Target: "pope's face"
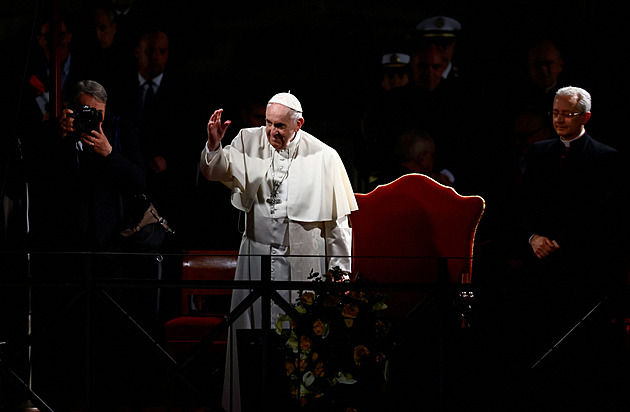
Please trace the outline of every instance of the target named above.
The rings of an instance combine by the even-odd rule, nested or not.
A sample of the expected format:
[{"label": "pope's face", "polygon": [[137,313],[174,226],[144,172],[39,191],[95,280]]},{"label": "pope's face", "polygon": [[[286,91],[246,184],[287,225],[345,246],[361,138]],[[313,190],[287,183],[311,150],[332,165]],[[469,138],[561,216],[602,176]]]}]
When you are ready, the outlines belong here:
[{"label": "pope's face", "polygon": [[296,134],[301,127],[304,120],[302,119],[295,120],[291,118],[291,109],[283,105],[275,103],[271,103],[266,110],[266,132],[268,140],[272,147],[279,151],[285,149],[291,141],[295,138]]},{"label": "pope's face", "polygon": [[576,108],[578,100],[576,96],[566,96],[560,95],[555,98],[553,108],[552,116],[554,129],[558,135],[565,140],[569,140],[578,136],[582,131],[586,123],[590,118],[591,112],[582,113]]}]

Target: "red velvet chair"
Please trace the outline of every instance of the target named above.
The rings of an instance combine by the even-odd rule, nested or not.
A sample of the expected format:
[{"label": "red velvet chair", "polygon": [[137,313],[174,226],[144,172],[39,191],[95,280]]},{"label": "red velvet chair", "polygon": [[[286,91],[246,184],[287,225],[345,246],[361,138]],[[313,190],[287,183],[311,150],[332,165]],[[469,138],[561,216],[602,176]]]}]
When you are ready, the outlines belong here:
[{"label": "red velvet chair", "polygon": [[[205,288],[183,288],[182,293],[182,315],[169,321],[165,325],[165,331],[167,346],[167,352],[176,359],[180,359],[192,350],[219,324],[230,311],[230,305],[232,290],[228,288],[209,289]],[[238,251],[188,251],[183,258],[182,280],[202,280],[233,281],[235,272],[238,255]],[[212,343],[209,348],[211,353],[223,356],[226,350],[227,330],[220,338]]]},{"label": "red velvet chair", "polygon": [[[350,219],[353,232],[353,272],[362,282],[416,282],[437,283],[440,270],[440,262],[446,259],[445,274],[449,283],[471,282],[473,246],[477,226],[484,211],[485,203],[480,196],[461,196],[454,190],[422,174],[410,174],[401,177],[391,183],[379,186],[369,194],[356,194],[359,209],[351,214]],[[406,292],[392,292],[388,312],[394,317],[403,317],[427,296],[426,292]]]}]

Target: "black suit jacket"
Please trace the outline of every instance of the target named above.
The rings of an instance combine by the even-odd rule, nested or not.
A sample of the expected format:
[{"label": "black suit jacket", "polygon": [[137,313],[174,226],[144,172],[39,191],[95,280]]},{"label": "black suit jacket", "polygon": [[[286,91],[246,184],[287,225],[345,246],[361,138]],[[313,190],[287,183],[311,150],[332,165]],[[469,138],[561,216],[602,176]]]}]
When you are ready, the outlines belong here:
[{"label": "black suit jacket", "polygon": [[[190,86],[184,87],[178,77],[166,71],[157,92],[153,110],[145,115],[141,113],[143,89],[139,83],[137,72],[129,73],[125,81],[111,92],[109,101],[116,112],[127,118],[134,119],[138,129],[140,151],[146,168],[147,195],[163,216],[176,227],[179,225],[179,216],[186,211],[180,211],[182,197],[187,195],[195,181],[198,165],[199,149],[207,138],[203,121],[208,117],[198,119],[191,115],[193,105],[190,97],[185,95],[190,90]],[[166,170],[157,173],[152,170],[151,165],[155,157],[163,157],[166,161]]]},{"label": "black suit jacket", "polygon": [[528,155],[524,181],[527,197],[526,221],[529,234],[540,234],[556,240],[562,248],[574,253],[591,250],[602,243],[600,236],[607,236],[616,217],[613,213],[618,194],[620,173],[619,156],[616,150],[591,138],[587,133],[571,144],[568,151],[559,138],[535,143]]},{"label": "black suit jacket", "polygon": [[586,134],[571,144],[571,148],[567,152],[559,138],[535,143],[527,156],[527,167],[524,178],[524,193],[522,214],[524,221],[522,240],[525,245],[529,236],[537,234],[556,240],[561,248],[549,257],[539,260],[529,251],[529,256],[538,266],[537,270],[546,279],[552,278],[573,283],[611,280],[611,269],[623,248],[623,230],[625,218],[622,212],[621,191],[622,172],[619,152]]},{"label": "black suit jacket", "polygon": [[181,144],[182,137],[181,130],[185,130],[186,120],[180,117],[180,112],[187,106],[183,96],[185,89],[178,83],[176,78],[165,72],[156,95],[156,100],[152,111],[145,114],[141,113],[143,93],[143,85],[139,84],[137,72],[127,74],[123,81],[112,90],[108,106],[111,106],[116,113],[120,113],[124,118],[132,119],[138,127],[139,143],[145,162],[156,156],[163,156],[169,160],[176,161],[178,148]]}]

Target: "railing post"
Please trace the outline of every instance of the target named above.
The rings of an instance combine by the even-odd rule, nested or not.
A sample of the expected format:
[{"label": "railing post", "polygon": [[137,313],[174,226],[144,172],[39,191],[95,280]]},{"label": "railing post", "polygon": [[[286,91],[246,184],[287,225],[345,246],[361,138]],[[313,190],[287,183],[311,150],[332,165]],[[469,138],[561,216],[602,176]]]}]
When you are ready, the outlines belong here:
[{"label": "railing post", "polygon": [[269,367],[269,336],[271,325],[271,292],[272,288],[271,281],[271,255],[263,255],[261,258],[261,279],[262,283],[261,308],[262,322],[261,320],[262,356],[262,373],[261,377],[262,381],[262,398],[263,404],[266,404],[268,400],[266,397],[268,393],[269,377],[268,369]]},{"label": "railing post", "polygon": [[445,402],[446,369],[445,367],[446,357],[445,344],[446,322],[446,302],[448,298],[448,293],[449,287],[448,283],[449,279],[448,266],[448,257],[438,257],[438,299],[439,333],[439,406],[444,408]]},{"label": "railing post", "polygon": [[86,387],[86,406],[88,411],[93,411],[95,407],[95,371],[94,362],[95,352],[94,309],[94,290],[95,286],[94,281],[94,254],[88,254],[84,259],[85,276],[86,286],[86,300],[85,323],[86,327],[85,331],[86,353],[85,365],[86,379],[85,383]]}]

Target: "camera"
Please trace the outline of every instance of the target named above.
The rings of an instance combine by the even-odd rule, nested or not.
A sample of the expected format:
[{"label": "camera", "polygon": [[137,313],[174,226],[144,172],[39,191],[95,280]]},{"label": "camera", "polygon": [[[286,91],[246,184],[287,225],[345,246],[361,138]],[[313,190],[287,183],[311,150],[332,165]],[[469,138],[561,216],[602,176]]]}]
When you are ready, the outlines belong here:
[{"label": "camera", "polygon": [[94,108],[85,105],[80,108],[72,111],[74,112],[68,115],[74,118],[74,129],[76,130],[76,134],[79,136],[83,133],[89,133],[93,130],[99,130],[99,125],[103,120],[102,112],[101,112]]}]

